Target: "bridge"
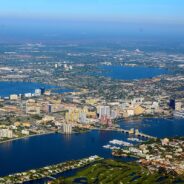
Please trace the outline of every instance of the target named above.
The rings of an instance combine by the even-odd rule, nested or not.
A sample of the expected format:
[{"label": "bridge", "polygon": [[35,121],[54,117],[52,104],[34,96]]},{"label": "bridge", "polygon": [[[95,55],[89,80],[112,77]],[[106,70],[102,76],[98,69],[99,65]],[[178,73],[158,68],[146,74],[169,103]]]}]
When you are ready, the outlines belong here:
[{"label": "bridge", "polygon": [[139,131],[137,128],[136,130],[133,128],[129,130],[121,129],[123,128],[120,128],[116,129],[117,131],[122,132],[128,134],[132,134],[137,136],[140,137],[151,139],[158,139],[156,137],[146,134],[139,132]]},{"label": "bridge", "polygon": [[140,130],[136,129],[132,128],[133,129],[128,130],[121,128],[105,128],[107,129],[103,128],[105,129],[98,128],[94,128],[97,130],[111,131],[115,131],[122,132],[122,133],[136,135],[136,136],[145,138],[150,139],[156,139],[158,138],[147,134],[145,134],[138,131]]},{"label": "bridge", "polygon": [[120,131],[130,134],[133,134],[139,137],[142,137],[150,139],[158,139],[156,137],[146,134],[139,132],[139,131],[137,128],[135,131],[133,127],[132,129],[128,130],[120,129]]}]

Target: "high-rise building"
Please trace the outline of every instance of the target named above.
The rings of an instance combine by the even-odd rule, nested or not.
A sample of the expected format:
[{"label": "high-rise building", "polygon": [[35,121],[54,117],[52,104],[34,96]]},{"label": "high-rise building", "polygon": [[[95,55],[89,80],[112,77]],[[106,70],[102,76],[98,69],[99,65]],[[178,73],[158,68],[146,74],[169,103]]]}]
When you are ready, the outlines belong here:
[{"label": "high-rise building", "polygon": [[52,104],[49,104],[48,107],[48,112],[51,113],[52,111]]},{"label": "high-rise building", "polygon": [[169,106],[173,109],[175,109],[175,99],[170,99]]},{"label": "high-rise building", "polygon": [[42,96],[45,92],[45,88],[43,87],[40,88],[41,92],[41,94]]},{"label": "high-rise building", "polygon": [[0,138],[12,138],[13,137],[13,133],[12,130],[6,129],[0,129]]},{"label": "high-rise building", "polygon": [[180,102],[176,101],[175,104],[175,110],[177,111],[181,111],[182,109],[182,102]]},{"label": "high-rise building", "polygon": [[35,89],[35,96],[41,96],[41,89]]},{"label": "high-rise building", "polygon": [[100,117],[104,116],[110,117],[110,107],[108,106],[99,106],[97,110],[98,114],[99,114],[99,118],[102,118]]},{"label": "high-rise building", "polygon": [[63,124],[63,133],[67,134],[71,134],[72,132],[72,125],[70,124]]}]

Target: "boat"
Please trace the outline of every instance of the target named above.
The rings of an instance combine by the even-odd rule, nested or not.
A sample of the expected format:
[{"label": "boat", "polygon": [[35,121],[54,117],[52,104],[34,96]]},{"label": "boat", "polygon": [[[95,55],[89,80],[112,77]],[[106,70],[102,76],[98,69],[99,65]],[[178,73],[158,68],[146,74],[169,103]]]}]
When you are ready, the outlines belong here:
[{"label": "boat", "polygon": [[120,145],[123,146],[128,146],[126,147],[130,146],[133,146],[133,144],[128,142],[123,141],[114,139],[114,140],[109,141],[110,144]]},{"label": "boat", "polygon": [[143,142],[143,141],[137,138],[128,138],[127,140],[134,142]]},{"label": "boat", "polygon": [[110,147],[111,150],[115,150],[120,149],[120,147],[114,146]]},{"label": "boat", "polygon": [[103,148],[110,149],[111,146],[109,145],[104,145]]}]

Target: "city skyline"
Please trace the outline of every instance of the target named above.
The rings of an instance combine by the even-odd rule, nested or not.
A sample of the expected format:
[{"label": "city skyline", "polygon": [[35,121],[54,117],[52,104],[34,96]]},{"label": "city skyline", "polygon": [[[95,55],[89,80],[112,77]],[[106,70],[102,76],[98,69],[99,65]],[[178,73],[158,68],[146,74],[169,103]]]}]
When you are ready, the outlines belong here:
[{"label": "city skyline", "polygon": [[135,183],[147,184],[184,183],[184,63],[184,1],[180,0],[55,0],[0,0],[0,139],[0,184],[35,183],[41,184],[46,183],[55,184],[62,183],[94,183],[98,184]]}]

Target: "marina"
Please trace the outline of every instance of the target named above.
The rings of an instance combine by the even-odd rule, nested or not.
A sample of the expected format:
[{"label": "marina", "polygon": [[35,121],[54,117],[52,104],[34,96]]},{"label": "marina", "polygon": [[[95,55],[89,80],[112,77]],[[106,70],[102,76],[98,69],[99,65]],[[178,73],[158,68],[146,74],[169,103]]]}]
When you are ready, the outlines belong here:
[{"label": "marina", "polygon": [[121,146],[130,147],[128,146],[132,146],[134,145],[128,142],[123,141],[115,139],[114,139],[110,141],[109,142],[109,143]]},{"label": "marina", "polygon": [[129,141],[141,143],[141,142],[145,142],[144,141],[137,138],[128,138],[127,140]]}]

